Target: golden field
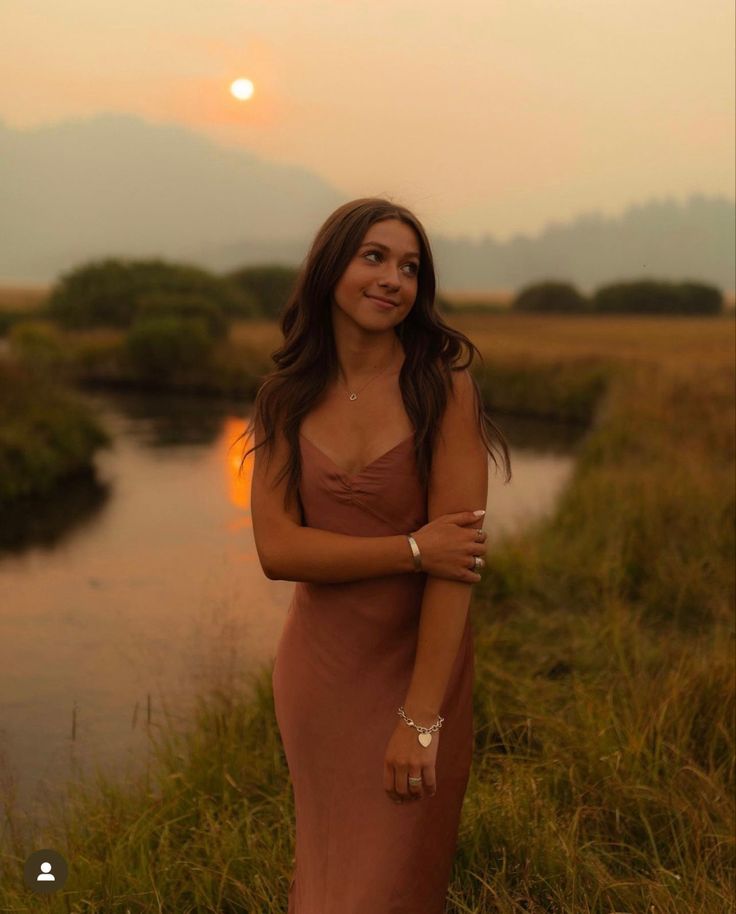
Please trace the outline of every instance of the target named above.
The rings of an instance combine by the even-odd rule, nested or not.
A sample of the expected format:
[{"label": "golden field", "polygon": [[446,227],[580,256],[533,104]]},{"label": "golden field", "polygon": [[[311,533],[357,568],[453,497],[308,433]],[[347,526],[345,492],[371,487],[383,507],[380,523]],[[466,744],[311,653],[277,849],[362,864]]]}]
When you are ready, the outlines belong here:
[{"label": "golden field", "polygon": [[[513,313],[489,314],[453,314],[446,317],[444,322],[466,334],[486,358],[515,360],[528,357],[542,361],[597,359],[658,364],[678,371],[703,361],[732,365],[736,323],[732,314],[715,317],[589,316],[536,315]],[[271,322],[237,322],[230,331],[233,343],[271,349],[278,345],[280,338],[279,328]]]}]

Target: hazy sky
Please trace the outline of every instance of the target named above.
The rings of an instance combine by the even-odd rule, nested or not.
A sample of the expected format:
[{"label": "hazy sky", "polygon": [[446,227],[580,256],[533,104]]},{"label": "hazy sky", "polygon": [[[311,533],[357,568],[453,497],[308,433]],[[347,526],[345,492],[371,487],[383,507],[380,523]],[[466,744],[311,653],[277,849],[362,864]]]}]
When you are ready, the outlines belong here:
[{"label": "hazy sky", "polygon": [[[734,0],[322,0],[124,0],[0,0],[0,119],[19,129],[109,111],[135,112],[148,120],[182,122],[226,145],[240,145],[265,158],[304,167],[324,177],[349,197],[384,193],[412,207],[432,230],[476,236],[488,232],[502,239],[595,209],[615,216],[628,205],[655,196],[682,199],[694,192],[734,195]],[[256,94],[246,103],[233,99],[228,86],[237,76],[253,80]]]}]

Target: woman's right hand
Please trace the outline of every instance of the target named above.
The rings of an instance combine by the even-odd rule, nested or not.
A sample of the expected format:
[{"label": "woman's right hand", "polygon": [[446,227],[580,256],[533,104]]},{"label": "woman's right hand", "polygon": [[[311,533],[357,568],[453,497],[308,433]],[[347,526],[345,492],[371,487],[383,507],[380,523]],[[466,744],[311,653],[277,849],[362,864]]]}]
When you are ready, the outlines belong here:
[{"label": "woman's right hand", "polygon": [[418,546],[421,558],[422,571],[432,576],[450,580],[476,583],[481,580],[481,576],[472,570],[474,556],[484,557],[486,553],[485,541],[486,535],[485,531],[481,531],[483,537],[478,538],[478,527],[474,526],[481,518],[474,515],[472,511],[467,511],[440,516],[411,534]]}]

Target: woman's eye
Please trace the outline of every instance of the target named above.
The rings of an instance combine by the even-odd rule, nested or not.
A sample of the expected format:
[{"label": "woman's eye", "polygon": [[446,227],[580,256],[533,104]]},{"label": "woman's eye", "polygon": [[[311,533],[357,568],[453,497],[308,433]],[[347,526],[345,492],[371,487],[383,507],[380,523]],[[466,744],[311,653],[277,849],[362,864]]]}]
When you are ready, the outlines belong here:
[{"label": "woman's eye", "polygon": [[[411,274],[415,276],[418,272],[418,266],[415,262],[411,262],[405,265],[411,267]],[[363,256],[369,256],[373,255],[380,258],[381,256],[380,252],[376,251],[369,251]]]}]

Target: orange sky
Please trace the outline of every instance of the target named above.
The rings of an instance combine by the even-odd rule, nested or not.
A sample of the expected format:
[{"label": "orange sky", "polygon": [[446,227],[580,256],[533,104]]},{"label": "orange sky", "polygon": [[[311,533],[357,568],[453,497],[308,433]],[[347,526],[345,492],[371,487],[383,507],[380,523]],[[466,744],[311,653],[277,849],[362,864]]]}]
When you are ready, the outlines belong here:
[{"label": "orange sky", "polygon": [[[16,129],[112,110],[139,114],[150,120],[182,122],[227,145],[242,145],[263,157],[314,171],[347,195],[388,194],[414,208],[436,231],[476,236],[488,232],[503,240],[517,231],[536,232],[549,220],[563,221],[595,208],[612,215],[651,196],[682,199],[694,192],[734,196],[734,7],[731,0],[481,0],[407,2],[403,0],[211,0],[129,0],[124,4],[104,4],[96,0],[0,0],[0,30],[6,39],[0,66],[0,119]],[[246,103],[231,98],[227,86],[240,75],[255,82],[255,96]]]}]

